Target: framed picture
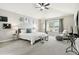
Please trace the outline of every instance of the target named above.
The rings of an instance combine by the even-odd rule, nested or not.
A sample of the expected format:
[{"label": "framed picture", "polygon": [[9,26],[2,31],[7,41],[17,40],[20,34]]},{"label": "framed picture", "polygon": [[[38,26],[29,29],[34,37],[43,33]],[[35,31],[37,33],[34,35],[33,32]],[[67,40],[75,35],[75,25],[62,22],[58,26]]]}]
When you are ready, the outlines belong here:
[{"label": "framed picture", "polygon": [[24,22],[24,17],[20,17],[19,20],[20,22]]},{"label": "framed picture", "polygon": [[11,29],[11,24],[5,23],[3,23],[3,29]]}]

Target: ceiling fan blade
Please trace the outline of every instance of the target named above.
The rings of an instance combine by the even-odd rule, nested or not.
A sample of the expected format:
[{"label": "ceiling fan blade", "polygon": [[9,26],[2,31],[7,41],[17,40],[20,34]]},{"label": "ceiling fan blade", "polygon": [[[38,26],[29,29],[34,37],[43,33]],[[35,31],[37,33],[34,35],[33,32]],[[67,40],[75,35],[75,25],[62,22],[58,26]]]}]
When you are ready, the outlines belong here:
[{"label": "ceiling fan blade", "polygon": [[48,3],[44,6],[47,6],[51,4]]},{"label": "ceiling fan blade", "polygon": [[35,4],[39,7],[41,7],[41,5],[39,3]]},{"label": "ceiling fan blade", "polygon": [[45,4],[43,3],[39,3],[39,5],[43,6]]},{"label": "ceiling fan blade", "polygon": [[45,7],[45,9],[50,9],[46,7]]},{"label": "ceiling fan blade", "polygon": [[37,3],[40,5],[41,5],[41,3]]},{"label": "ceiling fan blade", "polygon": [[45,3],[41,3],[43,7],[44,4]]}]

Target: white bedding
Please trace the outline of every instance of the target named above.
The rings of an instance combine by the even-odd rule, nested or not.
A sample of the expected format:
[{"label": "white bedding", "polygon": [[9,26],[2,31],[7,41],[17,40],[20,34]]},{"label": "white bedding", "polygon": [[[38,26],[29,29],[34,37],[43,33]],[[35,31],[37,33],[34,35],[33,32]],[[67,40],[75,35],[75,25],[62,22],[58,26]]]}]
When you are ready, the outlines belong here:
[{"label": "white bedding", "polygon": [[47,34],[40,32],[34,32],[32,33],[21,33],[19,34],[19,38],[31,41],[31,44],[35,43],[34,42],[42,37],[44,37],[49,36]]}]

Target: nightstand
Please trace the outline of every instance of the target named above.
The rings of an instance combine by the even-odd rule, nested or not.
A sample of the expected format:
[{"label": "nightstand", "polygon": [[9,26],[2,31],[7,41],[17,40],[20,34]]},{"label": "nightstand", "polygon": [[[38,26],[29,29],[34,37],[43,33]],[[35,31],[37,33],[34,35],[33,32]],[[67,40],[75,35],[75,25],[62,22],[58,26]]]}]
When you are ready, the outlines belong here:
[{"label": "nightstand", "polygon": [[11,37],[15,40],[18,39],[18,35],[17,34],[13,34],[13,37]]}]

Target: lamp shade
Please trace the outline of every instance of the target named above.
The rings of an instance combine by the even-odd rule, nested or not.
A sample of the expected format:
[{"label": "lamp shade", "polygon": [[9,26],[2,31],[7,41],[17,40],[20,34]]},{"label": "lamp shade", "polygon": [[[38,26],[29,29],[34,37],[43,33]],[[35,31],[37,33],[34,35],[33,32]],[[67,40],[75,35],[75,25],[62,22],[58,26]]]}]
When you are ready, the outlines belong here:
[{"label": "lamp shade", "polygon": [[77,27],[78,26],[74,26],[73,28],[73,32],[74,34],[78,34]]}]

